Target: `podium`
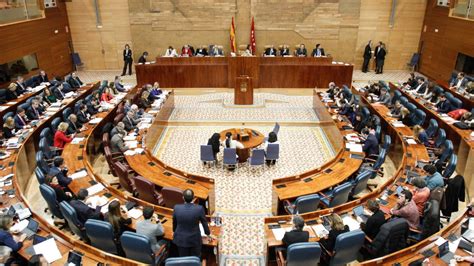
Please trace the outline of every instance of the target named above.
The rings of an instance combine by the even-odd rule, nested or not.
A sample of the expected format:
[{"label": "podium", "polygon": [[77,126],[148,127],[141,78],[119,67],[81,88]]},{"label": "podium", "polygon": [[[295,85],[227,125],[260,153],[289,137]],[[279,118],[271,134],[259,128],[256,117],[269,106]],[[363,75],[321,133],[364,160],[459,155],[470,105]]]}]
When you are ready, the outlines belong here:
[{"label": "podium", "polygon": [[246,75],[243,75],[236,78],[235,86],[234,91],[234,104],[237,105],[252,105],[253,103],[253,89],[252,78]]}]

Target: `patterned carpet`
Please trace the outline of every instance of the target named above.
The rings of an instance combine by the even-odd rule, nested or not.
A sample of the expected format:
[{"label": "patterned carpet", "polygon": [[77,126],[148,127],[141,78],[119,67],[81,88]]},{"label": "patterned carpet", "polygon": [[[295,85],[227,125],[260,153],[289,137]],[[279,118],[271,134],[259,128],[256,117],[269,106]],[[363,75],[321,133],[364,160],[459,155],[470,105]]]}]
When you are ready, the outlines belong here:
[{"label": "patterned carpet", "polygon": [[[176,122],[201,121],[206,122],[206,126],[169,126],[155,149],[155,156],[167,164],[191,173],[215,178],[216,215],[223,216],[223,229],[219,249],[222,263],[228,265],[259,265],[264,262],[266,249],[263,222],[264,217],[271,215],[272,199],[272,179],[301,173],[319,166],[334,156],[334,152],[322,129],[318,127],[304,127],[290,124],[293,122],[316,122],[317,118],[312,109],[312,96],[288,96],[283,94],[265,93],[255,93],[256,104],[265,105],[258,108],[227,108],[226,105],[231,103],[233,97],[232,93],[218,93],[195,95],[175,95],[175,109],[170,120]],[[208,138],[214,133],[231,127],[240,126],[240,122],[230,126],[228,121],[262,121],[267,122],[286,121],[291,126],[282,126],[278,135],[280,146],[280,159],[276,165],[263,169],[249,169],[248,164],[242,164],[234,171],[228,171],[222,167],[222,151],[218,157],[219,164],[215,167],[204,166],[199,159],[200,154],[199,145],[207,143]],[[272,126],[253,126],[252,128],[266,134],[272,130]]]},{"label": "patterned carpet", "polygon": [[[278,121],[282,122],[307,121],[317,121],[317,117],[312,109],[312,97],[304,96],[288,96],[280,94],[264,93],[255,94],[254,101],[256,107],[252,108],[227,107],[233,104],[233,93],[213,93],[211,94],[193,95],[176,97],[175,104],[176,108],[170,119],[172,121]],[[195,112],[197,107],[200,112]]]}]

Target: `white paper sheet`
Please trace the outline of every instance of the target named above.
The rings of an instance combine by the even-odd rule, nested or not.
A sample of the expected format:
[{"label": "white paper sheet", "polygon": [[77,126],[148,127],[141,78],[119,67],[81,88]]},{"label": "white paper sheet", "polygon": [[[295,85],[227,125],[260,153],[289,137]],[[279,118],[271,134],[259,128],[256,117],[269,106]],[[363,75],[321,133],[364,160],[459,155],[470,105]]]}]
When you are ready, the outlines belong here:
[{"label": "white paper sheet", "polygon": [[414,139],[409,138],[405,141],[409,144],[412,145],[418,144],[417,143]]},{"label": "white paper sheet", "polygon": [[143,211],[141,209],[137,208],[134,208],[130,210],[129,209],[128,214],[131,218],[136,219],[140,218],[143,214]]},{"label": "white paper sheet", "polygon": [[276,240],[282,240],[286,232],[291,231],[292,228],[290,227],[285,227],[281,228],[278,228],[272,229],[272,232]]},{"label": "white paper sheet", "polygon": [[43,254],[44,257],[48,263],[51,263],[61,258],[62,258],[62,256],[57,246],[54,238],[50,238],[50,239],[44,241],[38,244],[33,246],[36,255],[37,254]]},{"label": "white paper sheet", "polygon": [[90,119],[89,124],[91,124],[92,125],[97,124],[102,121],[102,118],[95,118],[91,120]]},{"label": "white paper sheet", "polygon": [[356,230],[361,228],[359,222],[350,216],[348,215],[347,215],[342,219],[344,224],[348,226],[350,231]]},{"label": "white paper sheet", "polygon": [[75,179],[84,177],[88,175],[86,170],[81,170],[81,171],[71,174],[72,175],[68,176],[74,180]]},{"label": "white paper sheet", "polygon": [[82,140],[83,142],[85,138],[83,137],[75,137],[71,142],[71,144],[78,144],[82,142]]},{"label": "white paper sheet", "polygon": [[96,194],[101,191],[105,188],[101,183],[98,183],[92,186],[87,189],[89,194],[89,195],[93,195]]},{"label": "white paper sheet", "polygon": [[436,245],[439,246],[446,242],[447,240],[440,236],[439,236],[437,240],[435,242]]},{"label": "white paper sheet", "polygon": [[329,233],[325,227],[321,224],[319,224],[315,225],[311,226],[311,227],[315,233],[319,238],[321,238],[329,234]]},{"label": "white paper sheet", "polygon": [[363,152],[363,148],[361,144],[347,143],[346,144],[346,149],[347,147],[350,151],[351,152]]}]

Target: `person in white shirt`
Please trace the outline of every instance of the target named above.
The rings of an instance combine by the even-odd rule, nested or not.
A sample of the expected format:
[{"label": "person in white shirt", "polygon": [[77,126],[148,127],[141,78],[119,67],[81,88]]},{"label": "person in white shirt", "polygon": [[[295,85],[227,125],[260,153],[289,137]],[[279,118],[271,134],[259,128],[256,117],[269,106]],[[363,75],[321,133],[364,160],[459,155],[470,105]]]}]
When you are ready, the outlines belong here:
[{"label": "person in white shirt", "polygon": [[169,46],[168,49],[167,49],[165,54],[164,57],[178,57],[178,55],[175,49],[171,46]]},{"label": "person in white shirt", "polygon": [[232,134],[231,132],[227,132],[226,135],[226,141],[225,139],[224,144],[225,148],[230,148],[243,149],[245,148],[243,144],[236,140],[232,139]]},{"label": "person in white shirt", "polygon": [[[268,145],[271,144],[279,144],[276,133],[272,131],[272,132],[269,133],[268,138],[265,142],[263,147],[265,151],[265,154],[267,154]],[[268,166],[273,165],[277,162],[274,160],[266,160],[266,163]]]},{"label": "person in white shirt", "polygon": [[463,72],[459,72],[456,79],[452,80],[454,81],[450,83],[450,89],[458,91],[459,93],[463,93],[466,87],[468,79],[465,79],[465,75]]}]

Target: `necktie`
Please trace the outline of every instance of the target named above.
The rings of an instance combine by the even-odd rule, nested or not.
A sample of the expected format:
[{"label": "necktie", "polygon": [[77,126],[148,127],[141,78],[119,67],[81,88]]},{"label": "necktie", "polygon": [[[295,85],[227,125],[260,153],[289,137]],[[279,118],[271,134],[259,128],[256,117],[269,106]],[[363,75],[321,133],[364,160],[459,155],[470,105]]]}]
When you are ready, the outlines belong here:
[{"label": "necktie", "polygon": [[17,116],[20,118],[20,119],[22,123],[22,125],[26,125],[26,123],[22,116],[20,115]]}]

